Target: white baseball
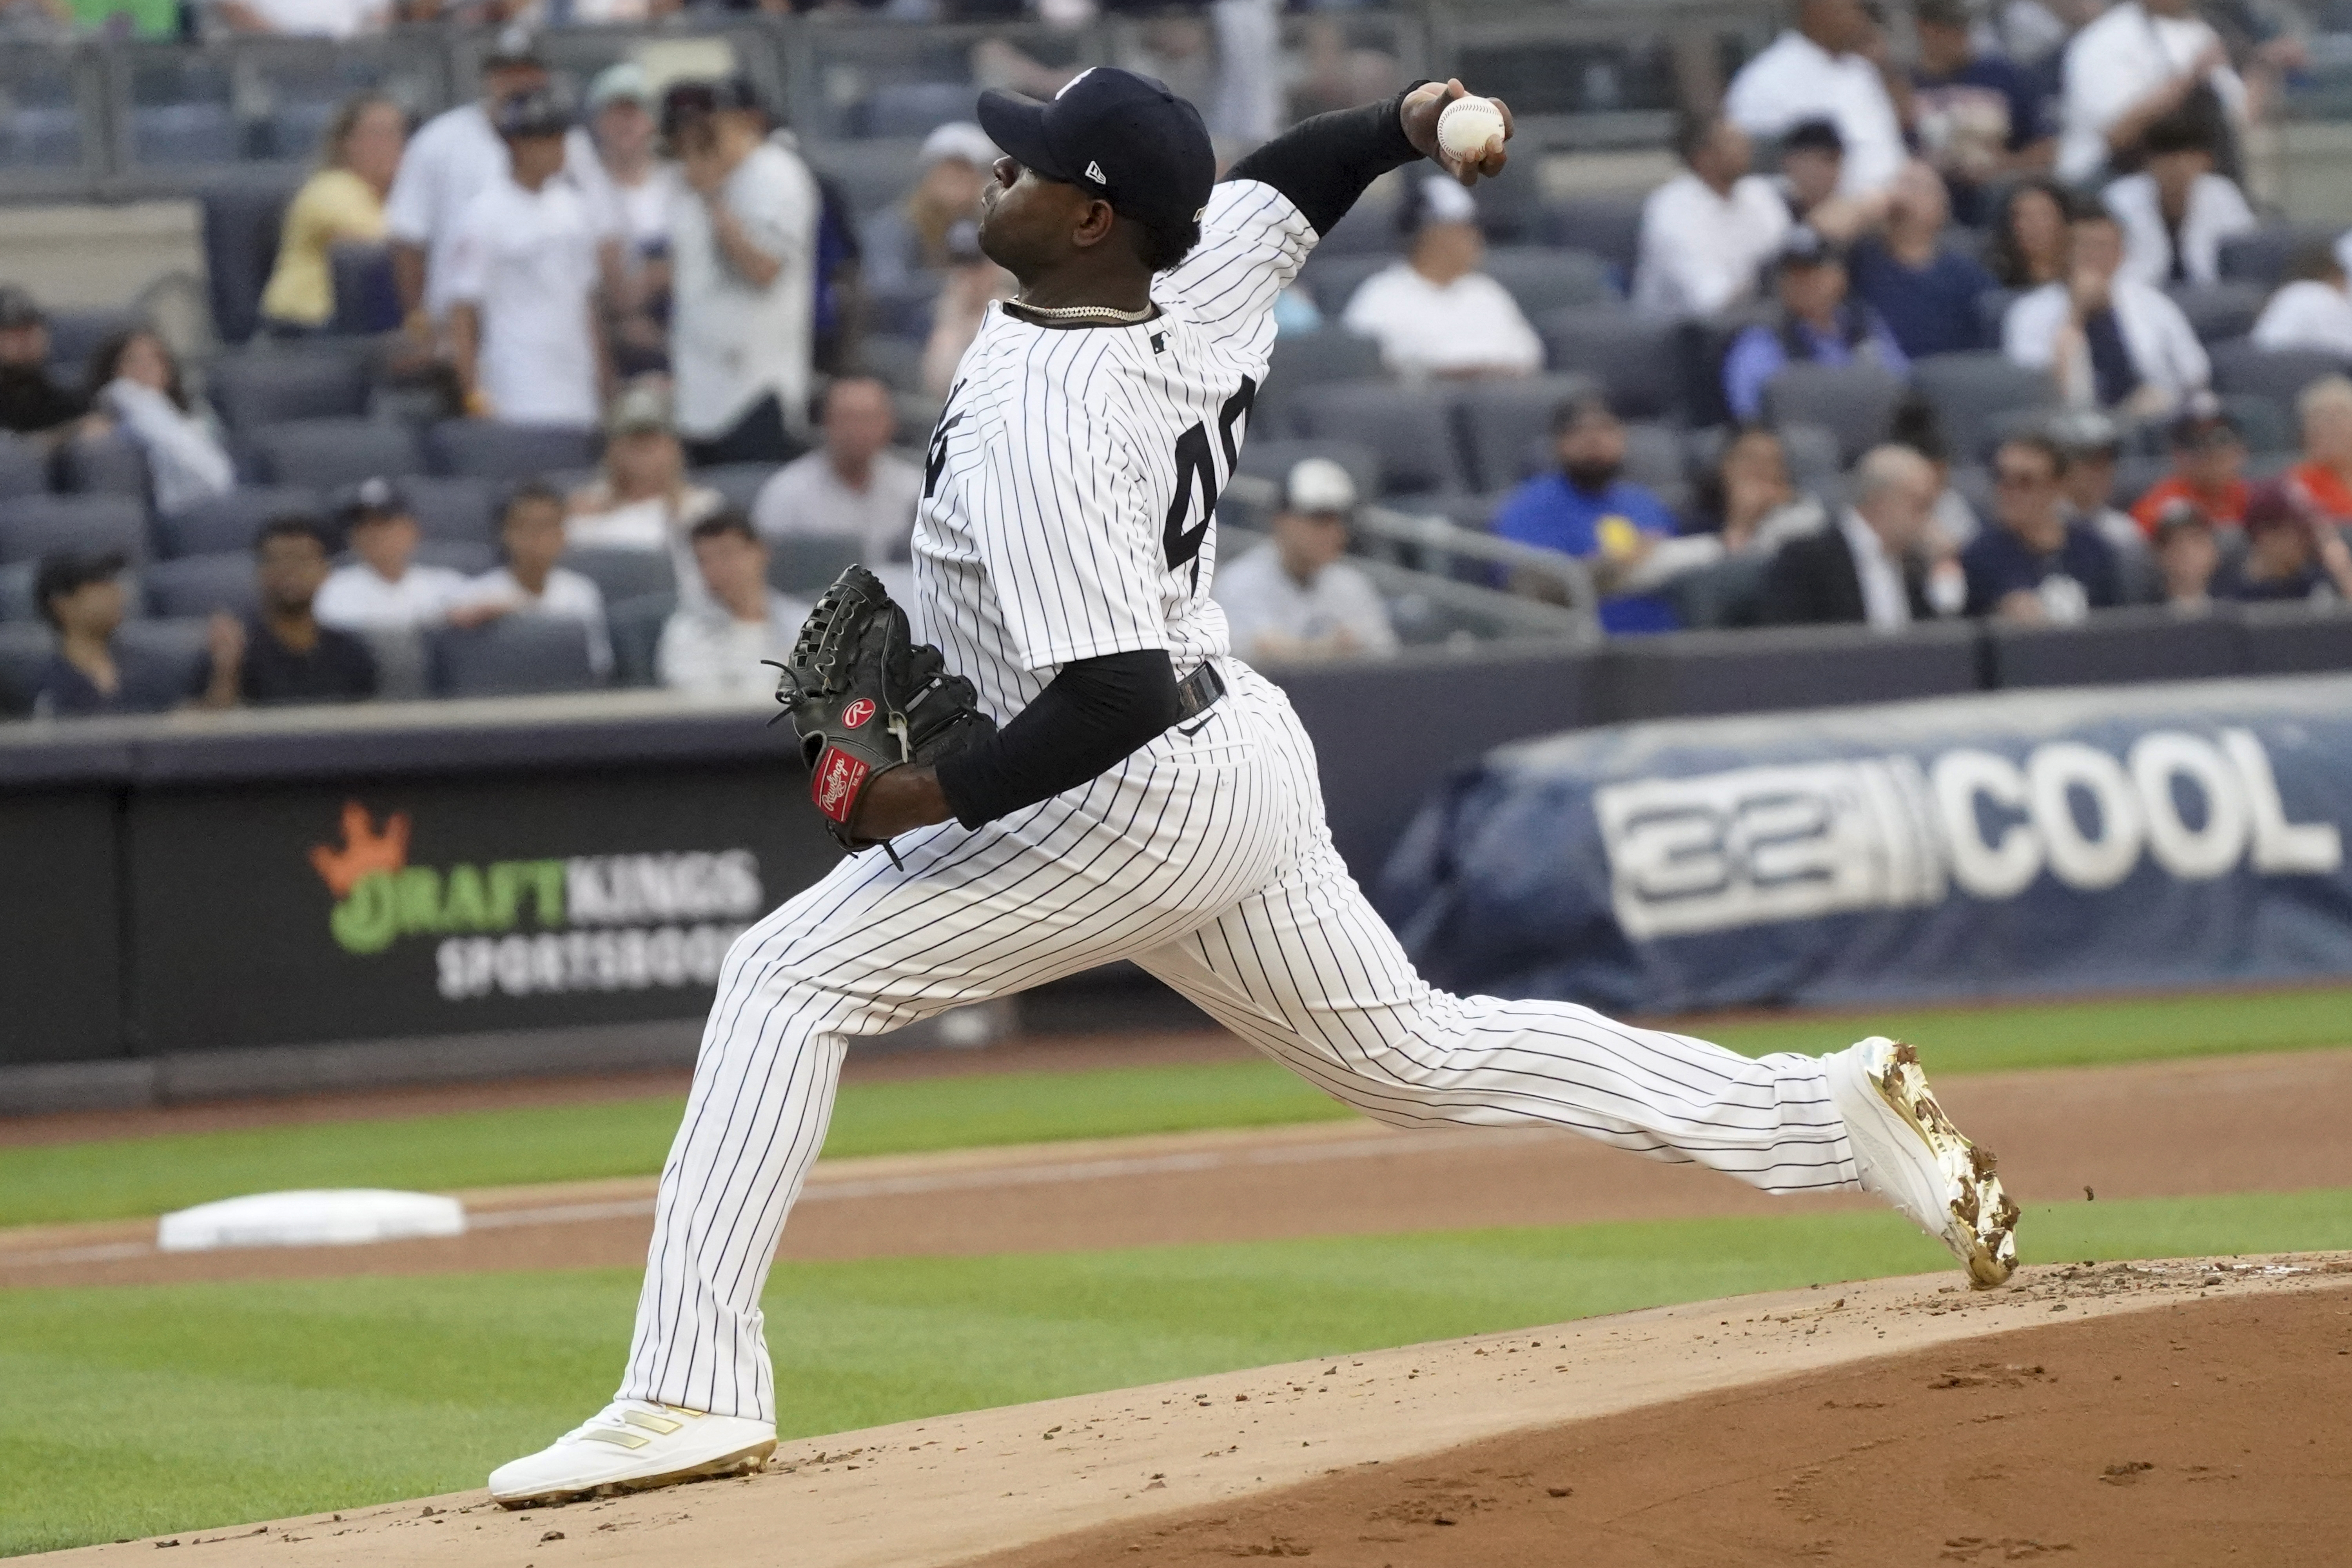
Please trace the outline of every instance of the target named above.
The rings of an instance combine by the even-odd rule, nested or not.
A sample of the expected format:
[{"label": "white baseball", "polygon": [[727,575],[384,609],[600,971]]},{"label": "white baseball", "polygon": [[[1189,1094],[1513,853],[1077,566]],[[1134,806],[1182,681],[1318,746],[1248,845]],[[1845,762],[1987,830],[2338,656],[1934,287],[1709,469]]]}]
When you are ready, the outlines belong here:
[{"label": "white baseball", "polygon": [[1437,127],[1437,140],[1441,150],[1458,161],[1468,161],[1483,156],[1489,142],[1505,134],[1504,117],[1489,99],[1465,95],[1448,103],[1441,113]]}]

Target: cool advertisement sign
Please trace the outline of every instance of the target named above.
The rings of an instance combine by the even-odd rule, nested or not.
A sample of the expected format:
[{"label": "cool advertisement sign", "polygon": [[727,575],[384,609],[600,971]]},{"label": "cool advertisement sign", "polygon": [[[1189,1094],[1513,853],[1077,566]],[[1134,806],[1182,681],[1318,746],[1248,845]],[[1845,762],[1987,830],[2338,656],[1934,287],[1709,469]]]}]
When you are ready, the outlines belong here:
[{"label": "cool advertisement sign", "polygon": [[1431,980],[1459,989],[1569,997],[1628,1010],[2170,985],[2352,973],[2352,885],[2344,849],[2352,824],[2352,679],[2324,679],[1999,695],[1835,711],[1622,727],[1502,749],[1423,814],[1388,869],[1382,903]]}]

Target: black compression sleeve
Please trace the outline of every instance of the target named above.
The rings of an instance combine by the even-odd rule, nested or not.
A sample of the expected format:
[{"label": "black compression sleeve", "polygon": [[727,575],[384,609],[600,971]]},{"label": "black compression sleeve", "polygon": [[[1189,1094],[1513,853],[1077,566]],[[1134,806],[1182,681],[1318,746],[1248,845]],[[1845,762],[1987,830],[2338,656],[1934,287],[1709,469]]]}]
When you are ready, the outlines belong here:
[{"label": "black compression sleeve", "polygon": [[1177,685],[1167,652],[1152,649],[1111,654],[1066,664],[1034,701],[991,738],[940,760],[935,770],[942,792],[959,822],[971,829],[1077,786],[1101,774],[1167,729],[1179,716]]},{"label": "black compression sleeve", "polygon": [[1228,179],[1259,181],[1282,192],[1320,234],[1328,233],[1377,176],[1423,157],[1407,138],[1402,126],[1401,109],[1409,88],[1390,100],[1312,117],[1261,145],[1233,166]]}]

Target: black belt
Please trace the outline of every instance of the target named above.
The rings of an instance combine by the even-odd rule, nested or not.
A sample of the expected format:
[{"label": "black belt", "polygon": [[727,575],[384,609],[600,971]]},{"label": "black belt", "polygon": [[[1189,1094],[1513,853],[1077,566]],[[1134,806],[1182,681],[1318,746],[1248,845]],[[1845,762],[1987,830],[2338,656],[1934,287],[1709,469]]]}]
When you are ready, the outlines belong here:
[{"label": "black belt", "polygon": [[1213,662],[1204,662],[1178,684],[1179,723],[1187,722],[1197,718],[1222,699],[1227,689]]}]

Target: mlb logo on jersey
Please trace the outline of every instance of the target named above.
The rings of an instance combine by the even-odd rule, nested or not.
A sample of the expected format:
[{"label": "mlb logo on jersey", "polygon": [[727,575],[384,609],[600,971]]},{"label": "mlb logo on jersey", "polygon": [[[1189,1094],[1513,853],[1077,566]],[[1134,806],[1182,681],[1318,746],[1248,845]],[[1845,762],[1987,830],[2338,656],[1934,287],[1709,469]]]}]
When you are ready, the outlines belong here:
[{"label": "mlb logo on jersey", "polygon": [[861,727],[872,718],[876,710],[875,705],[870,700],[858,699],[846,706],[842,711],[841,721],[845,727],[853,729]]},{"label": "mlb logo on jersey", "polygon": [[819,758],[813,775],[812,798],[818,809],[831,821],[845,824],[854,806],[858,788],[870,770],[868,763],[829,745]]}]

